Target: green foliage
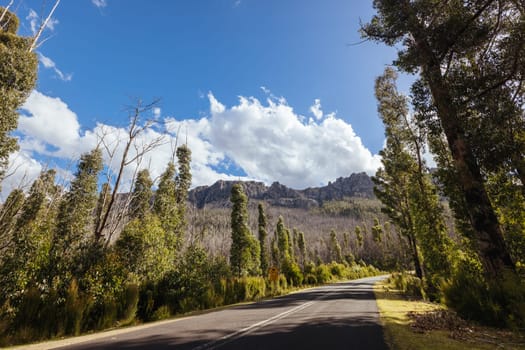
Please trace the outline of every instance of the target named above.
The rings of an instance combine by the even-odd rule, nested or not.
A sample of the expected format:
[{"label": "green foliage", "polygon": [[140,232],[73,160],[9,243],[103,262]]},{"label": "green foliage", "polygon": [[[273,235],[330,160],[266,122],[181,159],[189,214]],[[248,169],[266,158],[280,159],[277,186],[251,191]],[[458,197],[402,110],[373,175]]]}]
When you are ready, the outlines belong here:
[{"label": "green foliage", "polygon": [[78,286],[76,279],[73,279],[71,282],[66,294],[65,311],[65,330],[66,334],[79,335],[81,330],[81,326],[84,310],[85,312],[85,303],[82,299],[82,297],[79,293]]},{"label": "green foliage", "polygon": [[323,264],[316,267],[315,271],[315,275],[318,283],[320,284],[324,284],[329,282],[332,280],[332,276],[330,270],[330,268],[326,265]]},{"label": "green foliage", "polygon": [[357,242],[359,247],[363,246],[363,240],[364,242],[363,234],[361,232],[361,228],[358,226],[356,226],[354,232],[356,236]]},{"label": "green foliage", "polygon": [[232,210],[231,214],[232,242],[230,253],[230,261],[232,272],[237,276],[256,275],[260,274],[260,247],[259,243],[251,233],[248,224],[247,199],[241,184],[236,184],[232,187],[231,194]]},{"label": "green foliage", "polygon": [[267,273],[269,266],[268,259],[267,236],[268,236],[267,229],[267,222],[266,215],[264,211],[264,207],[262,203],[258,203],[258,236],[260,248],[260,264],[263,274]]},{"label": "green foliage", "polygon": [[[11,12],[7,11],[0,22],[0,30],[13,34],[16,34],[17,31],[19,26],[19,20],[17,16]],[[4,12],[5,8],[4,7],[0,7],[0,14]]]},{"label": "green foliage", "polygon": [[343,259],[342,250],[337,237],[335,230],[331,230],[330,235],[330,253],[332,261],[334,261],[338,263],[342,263]]},{"label": "green foliage", "polygon": [[475,320],[491,326],[515,328],[522,328],[525,324],[525,286],[523,280],[511,271],[507,271],[495,280],[487,280],[480,262],[473,254],[464,254],[454,272],[452,280],[445,286],[445,300],[448,305],[458,312],[463,318]]},{"label": "green foliage", "polygon": [[127,325],[132,323],[135,319],[137,312],[138,308],[139,296],[139,285],[134,283],[130,283],[126,285],[126,286],[122,294],[121,301],[119,305],[119,309],[118,316],[120,325]]},{"label": "green foliage", "polygon": [[129,272],[137,276],[141,280],[157,280],[170,270],[175,259],[175,252],[171,250],[171,246],[168,233],[163,229],[162,224],[159,218],[153,215],[147,215],[143,220],[136,219],[129,222],[123,230],[119,238],[115,244],[115,252],[122,260]]},{"label": "green foliage", "polygon": [[393,273],[389,278],[387,282],[392,285],[398,290],[402,291],[404,295],[414,298],[421,299],[425,299],[426,295],[423,287],[423,283],[421,279],[405,272],[400,273]]},{"label": "green foliage", "polygon": [[176,179],[176,192],[175,194],[178,211],[178,215],[180,222],[178,229],[179,240],[180,239],[186,226],[185,216],[186,204],[188,197],[188,191],[191,185],[192,177],[190,169],[191,157],[191,151],[186,144],[178,147],[176,151],[178,162],[178,173]]},{"label": "green foliage", "polygon": [[437,2],[430,0],[401,3],[387,0],[373,2],[377,13],[362,29],[363,36],[392,46],[402,42],[395,65],[406,72],[421,72],[421,77],[413,86],[415,114],[414,119],[428,134],[433,153],[438,155],[437,159],[446,194],[452,200],[451,205],[460,224],[465,226],[463,231],[474,243],[485,273],[492,279],[508,269],[514,269],[514,264],[504,242],[503,234],[486,186],[487,175],[501,170],[510,176],[517,173],[523,189],[525,185],[523,161],[523,73],[525,48],[523,44],[523,12],[513,1],[465,2]]},{"label": "green foliage", "polygon": [[175,177],[175,165],[171,162],[170,162],[161,176],[153,204],[153,212],[159,219],[163,229],[165,230],[168,235],[170,244],[174,250],[177,250],[180,242],[178,235],[178,229],[181,222],[176,196],[177,189]]},{"label": "green foliage", "polygon": [[279,252],[278,257],[278,266],[282,266],[285,261],[291,259],[290,252],[289,231],[284,224],[284,219],[280,215],[276,227],[276,237],[278,252]]},{"label": "green foliage", "polygon": [[59,206],[58,211],[56,227],[51,243],[49,269],[49,280],[55,279],[63,292],[68,287],[72,276],[78,277],[89,268],[88,262],[84,260],[87,247],[92,243],[92,229],[94,221],[93,215],[97,202],[97,189],[98,175],[102,168],[102,154],[99,148],[82,155],[74,178],[71,182],[69,191],[65,194]]},{"label": "green foliage", "polygon": [[138,172],[133,189],[132,196],[130,204],[130,217],[139,219],[143,218],[150,213],[151,209],[151,200],[153,196],[153,192],[151,188],[153,186],[153,182],[147,169],[143,169]]},{"label": "green foliage", "polygon": [[[378,100],[378,110],[385,126],[386,146],[381,152],[383,167],[378,170],[373,180],[376,186],[374,191],[384,206],[383,210],[399,228],[400,232],[408,241],[416,272],[419,278],[423,278],[423,272],[427,275],[425,280],[428,294],[437,300],[440,293],[438,283],[434,283],[440,277],[445,278],[449,276],[451,268],[450,260],[452,243],[447,234],[443,216],[443,209],[439,201],[436,188],[430,180],[423,159],[424,136],[425,132],[421,127],[408,117],[408,109],[407,98],[399,93],[396,86],[396,73],[391,69],[387,68],[382,76],[376,80],[376,96]],[[380,242],[383,229],[376,218],[372,230],[375,242]],[[423,258],[421,263],[420,250]]]},{"label": "green foliage", "polygon": [[290,259],[288,259],[283,262],[282,267],[282,272],[286,278],[288,285],[293,286],[299,286],[302,284],[303,280],[303,275],[299,266],[296,262]]},{"label": "green foliage", "polygon": [[[0,29],[0,180],[3,179],[8,160],[9,154],[18,149],[16,138],[10,136],[10,132],[16,129],[18,121],[17,109],[22,105],[35,85],[37,76],[38,61],[35,53],[29,51],[30,43],[30,39],[17,36],[16,31],[18,27],[18,18],[12,13],[8,11],[1,24],[4,25],[9,21],[5,29]],[[4,8],[0,8],[0,12],[3,12]]]}]

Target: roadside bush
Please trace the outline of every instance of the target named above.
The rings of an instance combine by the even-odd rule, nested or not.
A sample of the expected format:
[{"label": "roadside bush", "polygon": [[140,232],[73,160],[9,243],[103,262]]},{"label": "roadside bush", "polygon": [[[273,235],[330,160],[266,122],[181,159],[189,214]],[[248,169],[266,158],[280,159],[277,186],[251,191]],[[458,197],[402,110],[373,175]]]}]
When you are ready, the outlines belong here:
[{"label": "roadside bush", "polygon": [[127,325],[133,322],[136,316],[138,307],[139,297],[139,285],[131,283],[127,285],[120,299],[119,309],[118,316],[120,325]]},{"label": "roadside bush", "polygon": [[286,260],[283,264],[282,270],[287,280],[288,285],[293,286],[300,286],[302,283],[303,279],[303,275],[298,264],[292,261],[288,260]]},{"label": "roadside bush", "polygon": [[335,279],[339,279],[347,277],[348,274],[346,272],[346,266],[340,263],[334,262],[332,262],[329,266],[331,276],[337,278]]},{"label": "roadside bush", "polygon": [[157,321],[170,318],[171,316],[170,308],[166,305],[162,305],[156,310],[154,312],[151,318],[152,321]]},{"label": "roadside bush", "polygon": [[510,271],[504,274],[494,281],[486,282],[480,262],[472,257],[464,257],[454,273],[451,282],[445,287],[444,291],[446,304],[452,308],[463,318],[474,320],[490,326],[517,328],[523,328],[525,324],[525,284],[519,276]]},{"label": "roadside bush", "polygon": [[86,303],[80,295],[79,297],[78,286],[76,279],[73,279],[71,282],[67,292],[65,307],[66,322],[65,329],[66,334],[79,335],[81,331],[82,322],[84,313],[86,307]]},{"label": "roadside bush", "polygon": [[305,284],[312,285],[316,285],[317,283],[317,279],[315,275],[311,273],[305,275],[304,282]]},{"label": "roadside bush", "polygon": [[396,273],[392,274],[388,281],[391,284],[397,289],[401,291],[406,295],[413,298],[425,298],[425,294],[422,281],[417,277],[407,273],[404,272],[400,273]]},{"label": "roadside bush", "polygon": [[326,265],[322,264],[318,266],[317,266],[315,270],[316,279],[319,284],[323,284],[327,283],[331,281],[331,275],[329,267]]}]

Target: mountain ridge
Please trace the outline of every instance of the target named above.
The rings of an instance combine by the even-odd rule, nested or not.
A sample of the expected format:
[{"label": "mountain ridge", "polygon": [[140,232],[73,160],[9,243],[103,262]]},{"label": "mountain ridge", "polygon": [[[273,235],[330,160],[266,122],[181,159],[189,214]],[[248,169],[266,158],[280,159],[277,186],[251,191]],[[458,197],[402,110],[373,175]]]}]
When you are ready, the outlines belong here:
[{"label": "mountain ridge", "polygon": [[209,186],[199,186],[189,191],[189,201],[198,208],[201,209],[207,205],[222,206],[230,206],[229,200],[231,189],[234,184],[239,182],[243,185],[245,192],[249,199],[266,201],[270,205],[283,207],[308,209],[321,206],[324,201],[341,200],[349,197],[370,198],[375,198],[373,191],[374,184],[369,176],[365,172],[353,173],[347,177],[339,177],[333,182],[329,182],[328,185],[320,187],[311,187],[300,190],[293,189],[274,181],[269,187],[262,182],[252,181],[232,181],[220,180]]}]

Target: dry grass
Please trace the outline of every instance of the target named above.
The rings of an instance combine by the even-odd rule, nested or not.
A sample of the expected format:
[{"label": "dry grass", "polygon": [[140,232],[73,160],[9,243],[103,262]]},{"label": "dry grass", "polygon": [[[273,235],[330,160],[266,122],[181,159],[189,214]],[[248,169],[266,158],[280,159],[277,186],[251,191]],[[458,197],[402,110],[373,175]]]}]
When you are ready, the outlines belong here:
[{"label": "dry grass", "polygon": [[525,336],[521,334],[474,325],[461,319],[441,305],[417,300],[408,300],[398,291],[392,289],[382,281],[375,286],[375,291],[382,322],[384,326],[386,340],[391,349],[396,350],[461,350],[466,349],[481,350],[508,349],[512,350],[525,349]]}]

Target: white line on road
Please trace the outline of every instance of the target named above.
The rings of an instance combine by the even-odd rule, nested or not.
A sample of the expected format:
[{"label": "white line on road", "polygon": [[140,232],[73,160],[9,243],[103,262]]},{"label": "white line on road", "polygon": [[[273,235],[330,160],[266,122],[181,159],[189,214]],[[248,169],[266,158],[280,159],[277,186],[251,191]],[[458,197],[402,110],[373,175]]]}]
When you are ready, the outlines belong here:
[{"label": "white line on road", "polygon": [[230,334],[224,336],[218,339],[204,344],[193,349],[194,350],[202,350],[206,349],[211,350],[215,349],[241,336],[241,335],[245,335],[274,322],[283,318],[293,313],[304,309],[313,304],[316,300],[313,300],[300,305],[265,320],[261,321]]}]

